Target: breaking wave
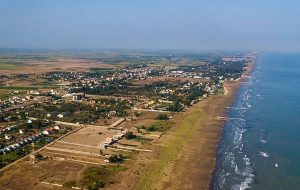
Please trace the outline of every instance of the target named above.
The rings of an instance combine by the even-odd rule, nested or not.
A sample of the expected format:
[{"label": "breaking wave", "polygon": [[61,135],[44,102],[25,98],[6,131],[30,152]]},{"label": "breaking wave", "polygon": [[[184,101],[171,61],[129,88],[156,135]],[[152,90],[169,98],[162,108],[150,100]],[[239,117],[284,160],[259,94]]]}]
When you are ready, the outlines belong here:
[{"label": "breaking wave", "polygon": [[270,156],[265,152],[259,151],[259,155],[261,155],[263,157],[268,158]]},{"label": "breaking wave", "polygon": [[247,123],[246,115],[249,110],[252,109],[251,100],[252,97],[257,98],[257,93],[253,92],[251,88],[247,85],[239,96],[234,106],[230,107],[230,117],[239,119],[228,120],[225,125],[223,138],[219,147],[218,156],[218,166],[220,169],[216,171],[215,177],[215,181],[213,185],[213,189],[218,189],[225,190],[229,189],[236,190],[242,190],[249,189],[254,182],[255,176],[254,165],[251,161],[251,156],[245,151],[248,150],[244,147],[245,141],[245,135],[247,135],[248,130],[251,130]]}]

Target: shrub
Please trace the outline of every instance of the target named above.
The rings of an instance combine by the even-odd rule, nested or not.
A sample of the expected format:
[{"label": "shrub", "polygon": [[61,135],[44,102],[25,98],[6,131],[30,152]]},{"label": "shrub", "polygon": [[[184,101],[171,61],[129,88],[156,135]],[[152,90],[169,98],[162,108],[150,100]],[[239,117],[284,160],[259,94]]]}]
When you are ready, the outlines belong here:
[{"label": "shrub", "polygon": [[124,161],[125,157],[121,154],[117,155],[113,155],[109,157],[109,162],[113,163],[122,162]]},{"label": "shrub", "polygon": [[106,165],[104,166],[94,167],[90,167],[86,169],[83,173],[83,176],[81,180],[80,181],[81,186],[85,187],[87,189],[95,189],[103,187],[107,184],[112,182],[111,179],[117,172],[123,171],[127,169],[127,168],[121,165]]},{"label": "shrub", "polygon": [[158,120],[168,120],[169,118],[167,114],[160,114],[155,118]]},{"label": "shrub", "polygon": [[136,138],[136,135],[133,134],[133,132],[129,131],[125,133],[125,138],[128,140]]},{"label": "shrub", "polygon": [[64,183],[63,182],[63,187],[67,188],[71,188],[76,185],[76,182],[74,181],[68,181]]},{"label": "shrub", "polygon": [[105,183],[103,181],[99,180],[95,182],[94,182],[86,188],[89,190],[98,190],[100,188],[104,188],[105,187]]},{"label": "shrub", "polygon": [[150,132],[156,131],[163,132],[169,129],[170,129],[170,123],[167,121],[157,121],[157,122],[145,129]]},{"label": "shrub", "polygon": [[40,160],[43,159],[43,155],[39,154],[36,154],[35,158],[36,156],[36,159]]}]

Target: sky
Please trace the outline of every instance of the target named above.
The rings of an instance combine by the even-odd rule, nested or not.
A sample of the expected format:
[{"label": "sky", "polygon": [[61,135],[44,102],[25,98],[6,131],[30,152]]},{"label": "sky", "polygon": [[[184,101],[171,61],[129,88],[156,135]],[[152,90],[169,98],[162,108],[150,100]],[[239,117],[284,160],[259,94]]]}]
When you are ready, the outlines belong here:
[{"label": "sky", "polygon": [[247,50],[270,51],[300,51],[300,0],[294,0],[0,0],[0,48],[43,48],[58,49],[81,48],[122,49],[165,49],[188,50]]}]

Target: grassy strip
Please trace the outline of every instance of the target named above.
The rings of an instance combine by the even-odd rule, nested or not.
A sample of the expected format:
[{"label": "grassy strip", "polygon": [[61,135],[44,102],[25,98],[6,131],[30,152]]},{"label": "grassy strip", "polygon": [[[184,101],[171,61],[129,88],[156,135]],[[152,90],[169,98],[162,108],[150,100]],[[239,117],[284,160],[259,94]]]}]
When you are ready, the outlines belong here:
[{"label": "grassy strip", "polygon": [[177,159],[179,154],[182,150],[187,140],[195,129],[201,127],[199,121],[202,115],[202,118],[204,113],[202,108],[195,107],[189,114],[183,117],[180,125],[172,135],[172,139],[167,143],[165,147],[160,153],[156,159],[160,161],[153,162],[151,166],[151,170],[145,171],[138,184],[136,189],[155,189],[155,185],[162,177],[165,170],[170,163],[171,162]]},{"label": "grassy strip", "polygon": [[42,88],[43,89],[55,89],[60,87],[56,86],[40,85],[42,86],[0,86],[0,91],[1,89],[4,90],[38,90]]},{"label": "grassy strip", "polygon": [[0,86],[0,89],[9,90],[34,90],[39,88],[37,87],[33,87],[29,86],[31,87],[27,86]]},{"label": "grassy strip", "polygon": [[11,70],[16,68],[16,66],[11,64],[3,63],[0,62],[0,70]]}]

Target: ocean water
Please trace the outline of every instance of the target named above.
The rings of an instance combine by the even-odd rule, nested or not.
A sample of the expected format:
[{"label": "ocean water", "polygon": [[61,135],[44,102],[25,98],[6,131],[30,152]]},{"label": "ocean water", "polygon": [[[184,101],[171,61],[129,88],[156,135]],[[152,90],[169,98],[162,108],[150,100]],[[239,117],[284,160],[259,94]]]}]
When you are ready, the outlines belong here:
[{"label": "ocean water", "polygon": [[217,150],[217,168],[213,178],[212,190],[241,190],[245,189],[264,190],[300,190],[300,54],[289,54],[272,53],[260,55],[250,78],[247,78],[239,90],[235,103],[230,108],[229,117],[238,119],[230,119],[225,123],[223,135]]}]

